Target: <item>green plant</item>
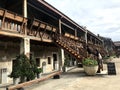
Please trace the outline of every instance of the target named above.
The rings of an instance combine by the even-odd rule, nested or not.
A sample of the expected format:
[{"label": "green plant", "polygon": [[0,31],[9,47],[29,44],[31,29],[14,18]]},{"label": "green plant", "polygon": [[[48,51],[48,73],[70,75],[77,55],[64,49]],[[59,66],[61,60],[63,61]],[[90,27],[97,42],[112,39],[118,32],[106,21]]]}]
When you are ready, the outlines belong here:
[{"label": "green plant", "polygon": [[38,74],[42,72],[42,68],[36,68],[35,73]]},{"label": "green plant", "polygon": [[86,66],[94,66],[98,65],[98,62],[95,60],[88,58],[86,58],[86,59],[82,61],[82,64]]},{"label": "green plant", "polygon": [[64,66],[69,66],[69,61],[70,63],[69,58],[67,54],[65,57],[64,64]]},{"label": "green plant", "polygon": [[29,62],[31,61],[27,58],[27,56],[23,54],[19,54],[21,55],[16,56],[15,63],[14,61],[12,73],[9,75],[11,78],[19,78],[20,76],[20,81],[21,83],[25,81],[25,78],[27,78],[27,81],[32,80],[34,79],[36,75],[35,76],[36,72],[35,74],[34,69],[38,67],[34,65],[36,64],[32,65],[34,64]]},{"label": "green plant", "polygon": [[109,57],[111,56],[106,56],[102,58],[105,60],[111,58]]}]

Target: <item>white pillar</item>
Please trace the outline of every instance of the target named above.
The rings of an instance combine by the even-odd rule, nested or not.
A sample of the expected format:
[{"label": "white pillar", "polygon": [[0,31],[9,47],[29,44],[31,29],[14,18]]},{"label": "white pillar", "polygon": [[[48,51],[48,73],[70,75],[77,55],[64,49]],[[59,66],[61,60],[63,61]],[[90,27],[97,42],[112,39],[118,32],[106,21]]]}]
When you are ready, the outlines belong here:
[{"label": "white pillar", "polygon": [[24,17],[28,18],[27,17],[27,0],[23,0],[23,13]]},{"label": "white pillar", "polygon": [[29,59],[30,55],[30,39],[28,38],[23,38],[25,39],[21,39],[20,50],[20,54],[24,53]]},{"label": "white pillar", "polygon": [[[59,65],[60,68],[58,69],[62,70],[62,68],[64,65],[64,58],[65,58],[64,54],[64,50],[62,49],[61,48],[60,53],[61,57],[59,58],[62,60],[59,61],[60,67]],[[62,34],[61,25],[61,19],[59,19],[59,33]]]},{"label": "white pillar", "polygon": [[62,66],[64,66],[64,62],[65,58],[64,51],[65,50],[61,49],[61,56]]}]

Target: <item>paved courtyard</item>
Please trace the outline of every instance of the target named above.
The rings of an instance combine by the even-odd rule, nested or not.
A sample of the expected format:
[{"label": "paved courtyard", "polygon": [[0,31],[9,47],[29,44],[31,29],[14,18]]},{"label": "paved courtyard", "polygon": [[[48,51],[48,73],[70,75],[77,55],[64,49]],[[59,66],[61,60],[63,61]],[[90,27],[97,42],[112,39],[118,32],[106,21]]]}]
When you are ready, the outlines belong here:
[{"label": "paved courtyard", "polygon": [[26,87],[25,90],[120,90],[120,59],[116,58],[111,61],[115,62],[116,67],[117,75],[107,75],[107,67],[108,66],[104,65],[104,72],[103,70],[101,74],[99,74],[95,75],[97,76],[87,76],[84,72],[82,68],[77,68],[72,70],[67,73],[63,73],[65,74],[61,75],[61,79],[50,79],[41,83],[42,82],[33,85],[29,87]]},{"label": "paved courtyard", "polygon": [[[60,79],[50,79],[43,82],[38,83],[28,87],[25,87],[24,90],[120,90],[120,59],[116,58],[111,61],[114,62],[115,62],[116,67],[117,75],[107,75],[107,66],[108,65],[104,64],[104,72],[103,70],[101,74],[99,74],[95,75],[97,76],[88,76],[84,73],[83,68],[77,68],[73,69],[70,71],[66,73],[64,73],[62,74]],[[7,90],[4,88],[0,88],[0,90]]]}]

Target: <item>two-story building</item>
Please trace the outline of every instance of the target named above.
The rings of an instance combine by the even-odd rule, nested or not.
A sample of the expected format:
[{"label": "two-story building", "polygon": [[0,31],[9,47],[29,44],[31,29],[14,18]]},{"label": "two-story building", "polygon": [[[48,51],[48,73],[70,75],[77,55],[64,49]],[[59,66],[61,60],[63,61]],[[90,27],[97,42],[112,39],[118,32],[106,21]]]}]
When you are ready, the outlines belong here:
[{"label": "two-story building", "polygon": [[80,61],[86,57],[87,57],[87,53],[86,48],[87,45],[91,47],[92,48],[98,48],[102,51],[102,41],[95,35],[83,27],[79,25],[61,12],[43,0],[1,0],[0,3],[0,82],[1,84],[8,83],[12,81],[13,80],[7,76],[10,75],[10,74],[12,70],[12,66],[14,62],[15,57],[20,54],[23,53],[28,57],[32,54],[34,56],[37,63],[37,66],[43,68],[43,73],[46,73],[51,72],[55,70],[61,70],[64,64],[65,56],[65,54],[69,54],[68,55],[71,59],[73,61],[77,60]]}]

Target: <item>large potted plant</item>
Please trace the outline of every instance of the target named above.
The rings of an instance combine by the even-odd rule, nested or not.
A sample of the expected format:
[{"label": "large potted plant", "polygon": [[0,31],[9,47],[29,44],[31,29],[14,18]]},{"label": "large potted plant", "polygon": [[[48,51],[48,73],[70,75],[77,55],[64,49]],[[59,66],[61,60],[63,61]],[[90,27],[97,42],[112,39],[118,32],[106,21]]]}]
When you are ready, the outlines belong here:
[{"label": "large potted plant", "polygon": [[84,70],[85,71],[87,75],[96,75],[96,73],[98,69],[98,64],[97,60],[89,59],[91,58],[86,58],[86,59],[82,61],[83,66]]}]

